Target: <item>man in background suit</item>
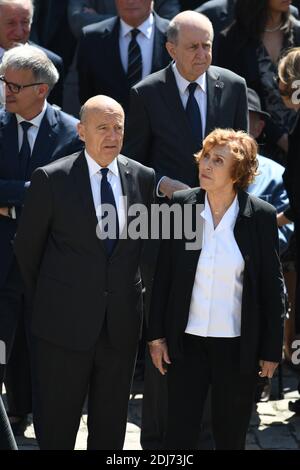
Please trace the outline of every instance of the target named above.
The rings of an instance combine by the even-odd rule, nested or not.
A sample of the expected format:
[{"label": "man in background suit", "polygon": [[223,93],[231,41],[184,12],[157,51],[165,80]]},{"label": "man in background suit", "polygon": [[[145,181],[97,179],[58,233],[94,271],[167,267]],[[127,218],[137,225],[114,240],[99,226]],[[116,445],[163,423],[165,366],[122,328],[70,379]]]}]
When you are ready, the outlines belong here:
[{"label": "man in background suit", "polygon": [[[69,5],[68,9],[70,26],[75,36],[79,37],[83,27],[94,23],[102,21],[117,15],[117,11],[115,3],[113,0],[69,0]],[[153,5],[154,11],[161,17],[170,19],[174,17],[180,10],[179,0],[154,0]]]},{"label": "man in background suit", "polygon": [[[0,0],[0,62],[5,51],[19,44],[24,44],[28,43],[30,34],[34,11],[33,0]],[[54,64],[58,71],[60,79],[54,88],[48,102],[62,106],[64,68],[62,58],[47,49],[41,48]]]},{"label": "man in background suit", "polygon": [[0,339],[5,341],[7,349],[6,385],[9,409],[14,430],[18,434],[25,430],[27,413],[31,413],[31,394],[29,361],[24,324],[28,306],[25,300],[20,276],[13,255],[13,241],[33,170],[51,161],[81,149],[82,145],[76,130],[77,120],[69,116],[48,104],[46,100],[48,95],[58,79],[58,71],[41,49],[28,45],[12,48],[4,54],[0,69],[1,81],[5,88],[6,108],[0,111],[0,257],[1,261],[0,274]]},{"label": "man in background suit", "polygon": [[[37,438],[41,449],[73,449],[85,398],[88,392],[88,449],[122,449],[126,430],[128,401],[142,318],[142,287],[139,268],[142,245],[142,239],[117,236],[127,232],[126,222],[130,222],[123,196],[127,197],[127,207],[140,202],[149,210],[154,191],[154,171],[119,154],[122,146],[124,127],[124,111],[116,101],[106,96],[96,96],[87,101],[81,112],[81,121],[78,127],[80,137],[85,143],[86,150],[37,170],[34,175],[15,243],[16,254],[33,306],[31,326],[33,336],[32,340],[34,389],[34,421]],[[103,204],[110,204],[116,222],[114,232],[105,239],[99,239],[105,228],[102,218]],[[61,420],[57,427],[57,414]]]},{"label": "man in background suit", "polygon": [[151,12],[152,0],[138,0],[134,9],[128,0],[116,0],[118,16],[84,28],[79,44],[77,65],[79,77],[79,87],[80,103],[85,102],[89,97],[101,93],[112,97],[122,104],[126,111],[128,106],[130,87],[147,75],[165,66],[171,61],[165,48],[166,34],[168,21]]},{"label": "man in background suit", "polygon": [[[129,112],[125,135],[124,153],[142,163],[155,169],[157,178],[157,195],[170,198],[174,191],[198,185],[198,172],[193,155],[200,149],[203,137],[217,127],[225,127],[247,130],[248,124],[247,99],[245,81],[240,77],[227,70],[218,67],[210,66],[213,35],[212,25],[206,17],[195,12],[187,11],[179,14],[171,21],[168,32],[167,50],[175,62],[166,68],[146,78],[132,89]],[[166,400],[166,383],[148,360],[146,369],[143,405],[143,420],[141,436],[143,448],[161,448],[165,428]],[[148,291],[145,304],[149,306],[153,270],[144,273],[146,287]],[[149,251],[148,255],[154,270],[158,247],[153,247],[153,251]]]}]

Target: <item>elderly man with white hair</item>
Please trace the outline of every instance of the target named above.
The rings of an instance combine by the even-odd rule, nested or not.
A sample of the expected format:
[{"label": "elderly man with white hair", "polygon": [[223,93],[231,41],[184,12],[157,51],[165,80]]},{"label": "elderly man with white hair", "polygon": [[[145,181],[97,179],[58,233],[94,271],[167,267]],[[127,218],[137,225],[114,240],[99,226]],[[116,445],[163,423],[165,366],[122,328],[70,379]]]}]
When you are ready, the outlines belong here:
[{"label": "elderly man with white hair", "polygon": [[[20,44],[33,44],[29,40],[34,11],[34,5],[33,0],[0,0],[0,62],[1,62],[4,52]],[[63,77],[64,71],[63,62],[60,56],[45,48],[41,48],[59,71],[60,78],[49,98],[49,102],[62,107],[63,83]]]}]

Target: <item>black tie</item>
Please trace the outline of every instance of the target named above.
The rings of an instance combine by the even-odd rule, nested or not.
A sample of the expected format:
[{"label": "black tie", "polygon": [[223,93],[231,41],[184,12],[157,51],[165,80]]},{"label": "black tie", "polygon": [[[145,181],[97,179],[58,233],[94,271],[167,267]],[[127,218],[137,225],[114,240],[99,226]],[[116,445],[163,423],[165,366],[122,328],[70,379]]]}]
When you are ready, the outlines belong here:
[{"label": "black tie", "polygon": [[[108,217],[108,222],[102,229],[103,232],[109,232],[109,224],[115,222],[116,226],[115,225],[116,231],[115,235],[111,238],[108,237],[103,240],[106,247],[106,250],[109,256],[111,255],[114,249],[116,244],[119,237],[119,231],[118,214],[115,200],[112,188],[108,180],[107,181],[107,176],[109,169],[104,167],[101,171],[102,176],[101,183],[101,204],[109,204],[115,211],[116,217],[111,219]],[[107,216],[107,212],[103,210],[102,214],[102,218]],[[114,225],[111,226],[114,227]]]},{"label": "black tie", "polygon": [[135,37],[141,32],[137,29],[131,29],[131,40],[129,44],[128,51],[128,64],[127,77],[130,87],[134,86],[138,82],[142,79],[142,56],[140,47]]},{"label": "black tie", "polygon": [[28,174],[27,176],[30,160],[31,154],[31,150],[28,139],[28,132],[29,128],[33,125],[30,122],[24,121],[19,124],[22,126],[23,132],[23,140],[21,148],[19,153],[19,157],[21,176],[22,180],[27,180],[28,178]]},{"label": "black tie", "polygon": [[201,146],[203,138],[202,133],[202,123],[200,110],[198,104],[194,95],[195,90],[198,85],[194,82],[191,82],[188,87],[189,95],[186,107],[186,113],[190,123],[193,135],[194,135],[198,145]]}]

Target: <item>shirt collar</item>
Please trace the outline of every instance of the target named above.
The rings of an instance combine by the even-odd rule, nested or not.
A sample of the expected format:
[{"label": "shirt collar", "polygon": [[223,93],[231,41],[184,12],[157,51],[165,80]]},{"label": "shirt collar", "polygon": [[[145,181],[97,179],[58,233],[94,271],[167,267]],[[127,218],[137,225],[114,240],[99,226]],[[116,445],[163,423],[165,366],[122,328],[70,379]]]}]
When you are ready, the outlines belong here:
[{"label": "shirt collar", "polygon": [[[172,66],[178,88],[181,94],[183,94],[187,91],[187,87],[191,83],[183,77],[179,72],[176,65],[175,61]],[[206,72],[205,72],[197,78],[194,82],[198,84],[204,93],[206,93],[207,89],[206,78]]]},{"label": "shirt collar", "polygon": [[129,34],[132,29],[139,29],[140,32],[148,39],[152,38],[151,37],[152,31],[153,30],[154,18],[152,12],[147,19],[140,25],[139,24],[138,28],[134,28],[126,23],[125,22],[124,20],[120,19],[120,34],[122,38]]},{"label": "shirt collar", "polygon": [[29,122],[34,126],[38,128],[40,127],[41,123],[42,120],[45,114],[47,107],[47,101],[45,101],[43,108],[40,114],[39,114],[31,120],[27,120],[18,114],[16,114],[16,116],[18,124],[20,124],[24,121]]},{"label": "shirt collar", "polygon": [[[96,174],[99,173],[102,168],[88,153],[85,149],[85,156],[87,161],[89,172],[89,174],[90,178]],[[109,171],[113,173],[115,176],[119,176],[119,171],[117,162],[117,158],[115,158],[108,166]]]},{"label": "shirt collar", "polygon": [[[235,224],[236,218],[238,214],[239,210],[238,196],[236,195],[232,203],[225,213],[217,227],[217,229],[224,228],[233,228]],[[210,206],[208,200],[207,192],[205,195],[205,201],[204,208],[200,215],[208,222],[213,226],[213,218]]]}]

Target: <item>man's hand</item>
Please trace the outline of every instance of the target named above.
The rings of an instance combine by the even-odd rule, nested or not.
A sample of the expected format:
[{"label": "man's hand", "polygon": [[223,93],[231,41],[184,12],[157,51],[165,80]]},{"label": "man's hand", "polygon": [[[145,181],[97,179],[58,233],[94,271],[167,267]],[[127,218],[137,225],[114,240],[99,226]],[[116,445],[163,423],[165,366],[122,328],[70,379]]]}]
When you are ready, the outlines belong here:
[{"label": "man's hand", "polygon": [[0,210],[0,215],[4,216],[9,217],[9,208],[7,207],[1,207]]},{"label": "man's hand", "polygon": [[261,377],[265,377],[272,378],[275,371],[278,365],[278,363],[269,361],[260,360],[259,363],[261,370],[258,375]]},{"label": "man's hand", "polygon": [[291,221],[285,216],[284,212],[280,212],[282,213],[277,214],[277,223],[278,227],[281,227],[287,224],[291,223]]},{"label": "man's hand", "polygon": [[161,182],[158,189],[162,193],[167,197],[170,199],[175,191],[187,189],[191,188],[189,186],[177,180],[172,179],[168,177],[164,177],[161,181]]},{"label": "man's hand", "polygon": [[160,372],[163,375],[165,375],[167,371],[165,364],[171,364],[168,353],[168,349],[167,344],[165,338],[161,338],[150,342],[148,343],[151,357],[154,365]]}]

